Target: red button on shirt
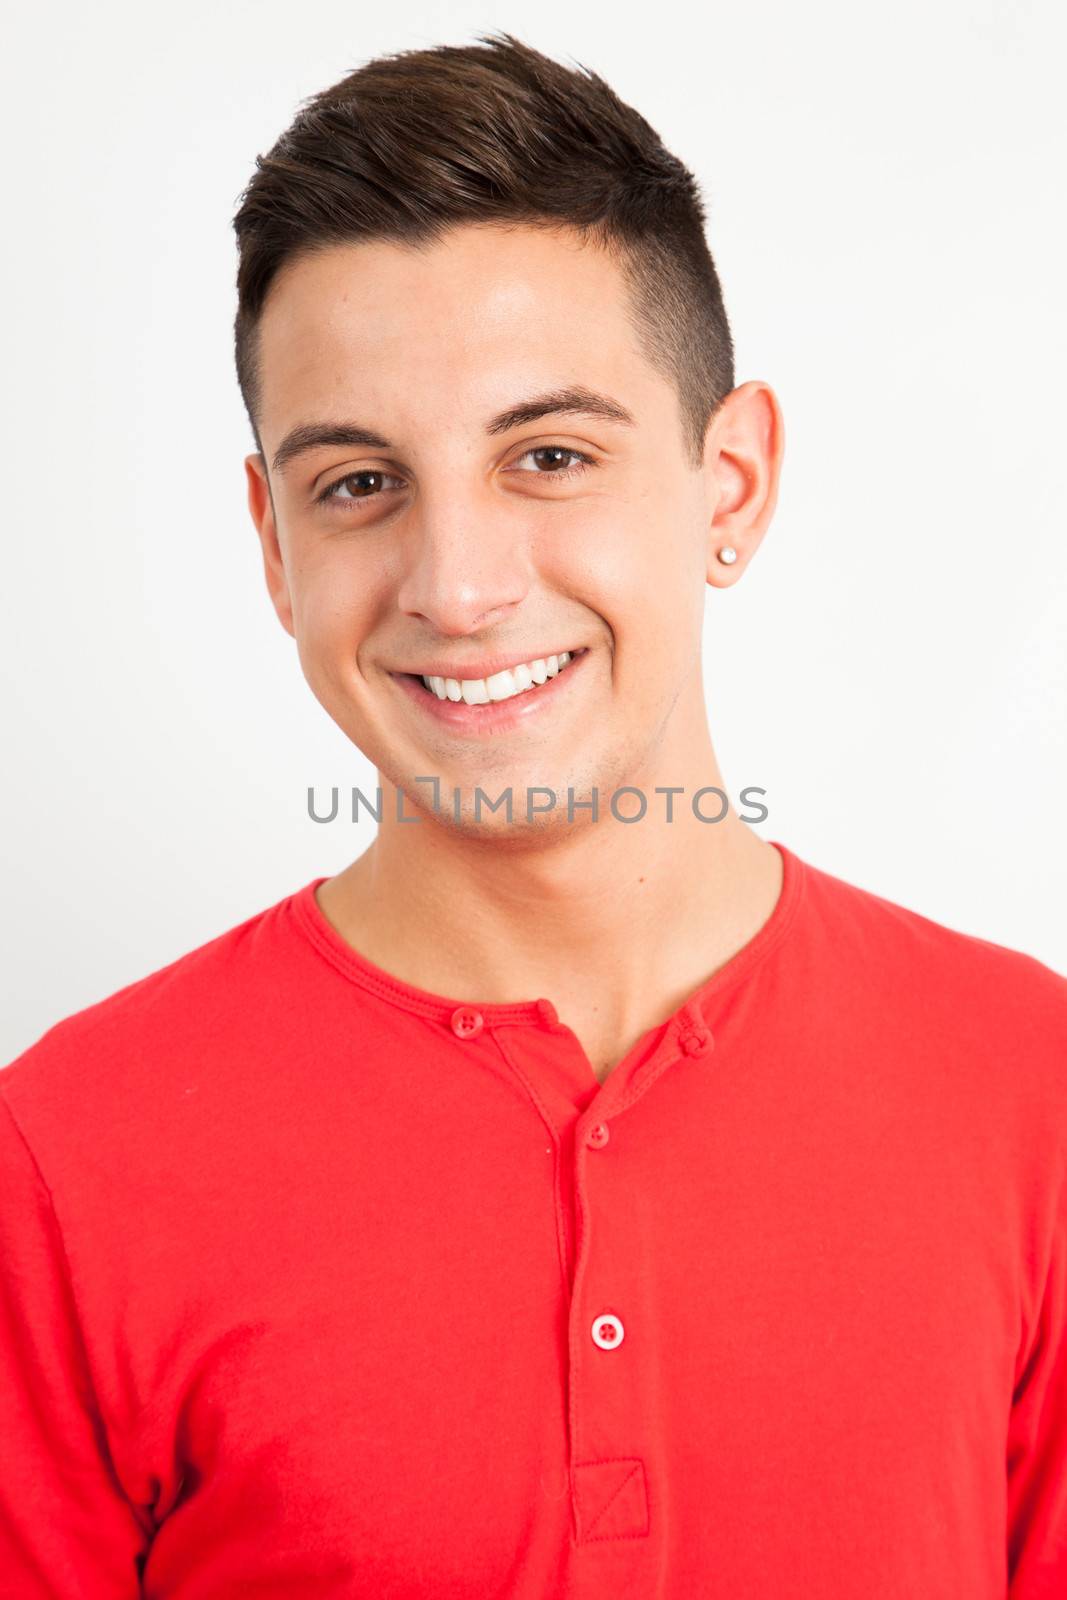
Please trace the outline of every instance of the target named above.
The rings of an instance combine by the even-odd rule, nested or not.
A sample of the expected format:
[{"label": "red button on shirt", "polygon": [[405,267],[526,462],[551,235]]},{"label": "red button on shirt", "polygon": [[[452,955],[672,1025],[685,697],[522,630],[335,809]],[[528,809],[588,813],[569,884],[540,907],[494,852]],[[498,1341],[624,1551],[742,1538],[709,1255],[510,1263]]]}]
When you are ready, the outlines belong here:
[{"label": "red button on shirt", "polygon": [[606,1123],[598,1123],[589,1130],[586,1136],[586,1143],[590,1148],[599,1149],[607,1144],[610,1136],[609,1129]]},{"label": "red button on shirt", "polygon": [[[471,1007],[413,989],[352,951],[316,904],[315,881],[176,961],[57,1024],[0,1074],[0,1592],[26,1600],[181,1600],[282,1593],[306,1600],[498,1596],[501,1600],[894,1599],[1049,1600],[1067,1588],[1067,982],[1031,957],[953,931],[805,864],[784,847],[779,903],[754,939],[599,1081],[579,1039],[542,1003]],[[715,1071],[695,1070],[681,1039],[714,1032]],[[589,1142],[611,1126],[612,1156],[594,1160]]]},{"label": "red button on shirt", "polygon": [[473,1038],[483,1029],[483,1015],[478,1011],[468,1007],[459,1007],[453,1013],[451,1019],[452,1030],[460,1038]]}]

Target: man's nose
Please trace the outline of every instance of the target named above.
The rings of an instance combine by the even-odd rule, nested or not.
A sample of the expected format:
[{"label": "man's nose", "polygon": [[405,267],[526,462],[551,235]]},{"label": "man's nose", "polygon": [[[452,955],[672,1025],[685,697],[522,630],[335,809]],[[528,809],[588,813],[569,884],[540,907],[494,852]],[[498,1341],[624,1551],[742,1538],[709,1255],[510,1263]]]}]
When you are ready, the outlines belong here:
[{"label": "man's nose", "polygon": [[446,504],[425,495],[406,539],[406,563],[396,599],[403,614],[424,620],[441,636],[464,636],[502,621],[523,600],[530,588],[530,557],[519,517],[489,494]]}]

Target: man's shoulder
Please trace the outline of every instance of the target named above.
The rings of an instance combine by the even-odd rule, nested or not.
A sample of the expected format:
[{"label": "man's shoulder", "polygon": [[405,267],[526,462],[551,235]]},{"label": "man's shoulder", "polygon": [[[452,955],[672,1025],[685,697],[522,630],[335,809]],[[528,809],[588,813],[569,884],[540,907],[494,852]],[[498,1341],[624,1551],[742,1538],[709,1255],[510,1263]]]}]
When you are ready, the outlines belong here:
[{"label": "man's shoulder", "polygon": [[896,900],[810,865],[805,866],[805,897],[815,945],[827,963],[835,964],[858,994],[875,994],[889,1013],[910,1015],[932,1029],[984,1033],[991,1043],[1034,1044],[1046,1053],[1059,1051],[1067,1077],[1067,979],[1038,958],[1006,944],[957,929]]},{"label": "man's shoulder", "polygon": [[59,1019],[0,1071],[0,1092],[12,1108],[24,1104],[70,1115],[99,1090],[112,1102],[137,1084],[156,1082],[169,1061],[187,1061],[192,1051],[203,1053],[230,1030],[234,1019],[242,1018],[247,1029],[278,982],[279,959],[288,926],[287,912],[295,893],[265,907],[97,1001]]}]

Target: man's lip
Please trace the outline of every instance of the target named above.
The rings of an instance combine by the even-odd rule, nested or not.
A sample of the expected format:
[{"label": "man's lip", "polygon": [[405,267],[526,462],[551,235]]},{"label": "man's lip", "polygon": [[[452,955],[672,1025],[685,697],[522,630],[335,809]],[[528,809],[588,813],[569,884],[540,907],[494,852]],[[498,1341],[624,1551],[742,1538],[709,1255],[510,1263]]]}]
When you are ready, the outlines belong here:
[{"label": "man's lip", "polygon": [[492,657],[459,666],[441,661],[422,664],[416,667],[389,669],[396,675],[452,678],[458,681],[485,679],[505,670],[512,670],[517,666],[539,660],[547,660],[550,656],[569,652],[572,657],[583,653],[587,647],[565,647],[525,656],[509,655]]},{"label": "man's lip", "polygon": [[397,672],[390,673],[399,692],[410,698],[424,716],[432,720],[437,727],[461,739],[495,737],[533,727],[562,696],[565,702],[574,692],[573,684],[583,676],[582,662],[589,649],[575,651],[575,659],[543,683],[501,700],[471,705],[464,700],[441,699],[423,683],[420,675]]}]

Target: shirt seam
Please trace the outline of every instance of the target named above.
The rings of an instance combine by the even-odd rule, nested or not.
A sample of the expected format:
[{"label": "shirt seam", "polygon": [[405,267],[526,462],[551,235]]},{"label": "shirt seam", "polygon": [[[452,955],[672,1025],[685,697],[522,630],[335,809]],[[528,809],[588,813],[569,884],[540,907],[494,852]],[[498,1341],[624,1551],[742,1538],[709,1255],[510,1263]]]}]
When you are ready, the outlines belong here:
[{"label": "shirt seam", "polygon": [[1040,1273],[1040,1289],[1034,1300],[1031,1328],[1026,1328],[1025,1312],[1021,1318],[1023,1331],[1016,1354],[1011,1401],[1013,1410],[1022,1398],[1045,1349],[1044,1333],[1045,1316],[1063,1219],[1067,1212],[1067,1149],[1061,1147],[1058,1178],[1054,1186],[1054,1198],[1052,1203],[1048,1247]]},{"label": "shirt seam", "polygon": [[113,1488],[133,1514],[143,1533],[149,1537],[151,1530],[145,1523],[144,1509],[130,1498],[121,1481],[112,1448],[106,1411],[99,1396],[74,1285],[74,1275],[63,1231],[56,1209],[54,1196],[36,1154],[4,1089],[0,1085],[0,1100],[18,1140],[25,1150],[39,1185],[46,1198],[49,1216],[59,1248],[61,1277],[75,1341],[93,1409],[100,1426],[100,1443]]},{"label": "shirt seam", "polygon": [[552,1138],[554,1150],[553,1170],[553,1203],[556,1219],[556,1235],[562,1287],[565,1294],[568,1287],[568,1266],[569,1246],[567,1221],[562,1201],[560,1181],[561,1153],[559,1130],[537,1091],[536,1086],[517,1063],[504,1041],[494,1033],[492,1037],[494,1045],[513,1074],[520,1080]]},{"label": "shirt seam", "polygon": [[779,947],[785,935],[791,929],[805,895],[807,872],[805,862],[786,847],[771,841],[783,856],[784,879],[779,899],[771,915],[778,917],[774,927],[769,926],[770,918],[745,946],[691,995],[685,1005],[700,1009],[702,1002],[716,998],[745,978]]}]

